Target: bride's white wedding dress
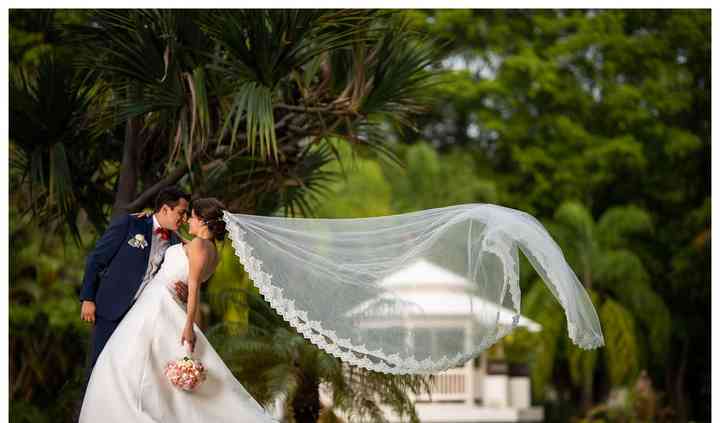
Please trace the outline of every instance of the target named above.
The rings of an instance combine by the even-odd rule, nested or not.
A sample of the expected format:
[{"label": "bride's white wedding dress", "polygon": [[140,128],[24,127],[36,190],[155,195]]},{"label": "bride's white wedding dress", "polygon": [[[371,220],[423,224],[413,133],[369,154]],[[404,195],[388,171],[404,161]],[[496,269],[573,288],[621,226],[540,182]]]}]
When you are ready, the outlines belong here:
[{"label": "bride's white wedding dress", "polygon": [[83,402],[80,417],[80,423],[145,422],[270,422],[276,421],[255,401],[235,378],[200,330],[195,326],[196,344],[193,358],[200,359],[207,369],[207,379],[192,393],[179,390],[170,384],[163,371],[166,362],[183,357],[186,348],[180,344],[181,333],[186,321],[186,308],[174,295],[172,285],[176,281],[188,281],[189,261],[181,243],[168,248],[161,268],[120,323],[101,353],[92,372]]}]

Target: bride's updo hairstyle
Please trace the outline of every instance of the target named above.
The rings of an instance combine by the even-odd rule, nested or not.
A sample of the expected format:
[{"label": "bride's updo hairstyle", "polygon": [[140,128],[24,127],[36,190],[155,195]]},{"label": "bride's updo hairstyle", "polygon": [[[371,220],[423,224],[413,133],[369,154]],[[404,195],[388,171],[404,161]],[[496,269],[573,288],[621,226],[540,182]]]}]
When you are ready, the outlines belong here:
[{"label": "bride's updo hairstyle", "polygon": [[209,230],[216,240],[223,241],[226,235],[226,225],[223,219],[223,210],[225,207],[223,203],[216,198],[201,198],[192,201],[191,208],[195,213],[207,226]]}]

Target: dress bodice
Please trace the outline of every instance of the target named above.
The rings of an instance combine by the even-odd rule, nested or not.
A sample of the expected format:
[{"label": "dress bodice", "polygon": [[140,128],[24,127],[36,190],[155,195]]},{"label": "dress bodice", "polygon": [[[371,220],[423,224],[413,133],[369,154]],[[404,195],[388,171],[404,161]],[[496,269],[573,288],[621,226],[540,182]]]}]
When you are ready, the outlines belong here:
[{"label": "dress bodice", "polygon": [[177,281],[187,282],[189,271],[189,261],[182,243],[178,243],[167,248],[164,259],[160,268],[154,278],[153,285],[160,283],[168,284],[172,284]]}]

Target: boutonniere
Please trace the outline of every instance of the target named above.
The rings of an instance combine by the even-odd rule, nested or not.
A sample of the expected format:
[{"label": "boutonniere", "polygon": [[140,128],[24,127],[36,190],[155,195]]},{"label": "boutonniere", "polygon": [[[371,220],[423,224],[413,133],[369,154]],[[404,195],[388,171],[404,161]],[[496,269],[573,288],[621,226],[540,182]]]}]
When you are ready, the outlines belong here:
[{"label": "boutonniere", "polygon": [[127,242],[127,243],[133,247],[143,249],[149,245],[145,239],[144,235],[140,234],[137,234]]}]

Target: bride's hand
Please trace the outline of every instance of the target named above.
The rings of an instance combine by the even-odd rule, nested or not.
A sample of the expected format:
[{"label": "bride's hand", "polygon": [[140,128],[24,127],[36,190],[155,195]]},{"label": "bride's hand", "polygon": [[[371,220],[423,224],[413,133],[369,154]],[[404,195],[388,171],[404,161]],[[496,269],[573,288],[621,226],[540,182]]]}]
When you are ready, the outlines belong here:
[{"label": "bride's hand", "polygon": [[181,345],[187,342],[190,348],[190,353],[194,352],[194,349],[196,340],[193,327],[191,324],[190,326],[186,326],[183,331],[181,339]]}]

